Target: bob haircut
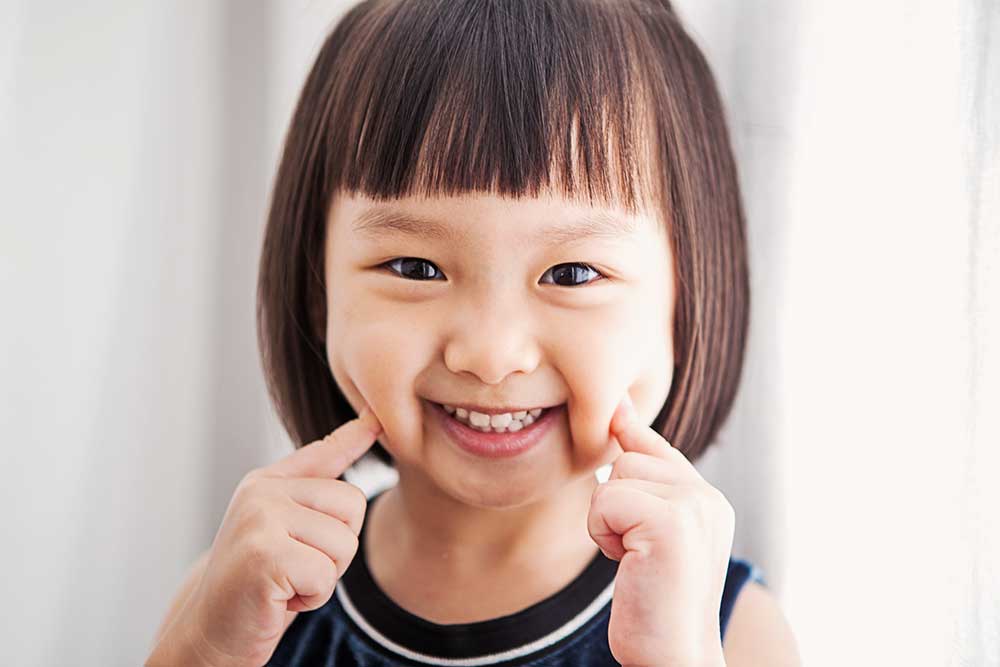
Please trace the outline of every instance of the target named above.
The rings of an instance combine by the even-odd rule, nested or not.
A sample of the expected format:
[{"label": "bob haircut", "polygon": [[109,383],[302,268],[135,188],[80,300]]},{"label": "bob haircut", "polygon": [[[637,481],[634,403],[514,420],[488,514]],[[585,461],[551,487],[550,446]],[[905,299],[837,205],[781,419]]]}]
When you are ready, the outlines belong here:
[{"label": "bob haircut", "polygon": [[[677,294],[673,328],[675,367],[670,392],[652,426],[692,461],[701,456],[729,414],[740,380],[749,316],[749,286],[743,206],[721,99],[710,67],[667,0],[367,0],[350,9],[327,36],[306,79],[291,120],[272,191],[260,261],[257,300],[257,334],[268,391],[284,426],[297,447],[321,438],[357,415],[334,381],[325,349],[324,243],[329,206],[338,192],[358,193],[381,201],[411,195],[452,195],[479,191],[505,197],[532,197],[544,190],[584,203],[617,204],[632,212],[649,207],[666,226],[673,257]],[[369,452],[390,465],[392,458],[377,441]]]}]

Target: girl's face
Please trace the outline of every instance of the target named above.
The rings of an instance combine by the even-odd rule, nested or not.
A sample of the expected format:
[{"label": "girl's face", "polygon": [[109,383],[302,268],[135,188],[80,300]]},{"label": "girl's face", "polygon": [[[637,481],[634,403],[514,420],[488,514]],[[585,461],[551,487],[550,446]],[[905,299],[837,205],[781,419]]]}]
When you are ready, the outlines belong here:
[{"label": "girl's face", "polygon": [[[642,418],[651,423],[668,395],[673,371],[672,323],[675,300],[672,261],[665,232],[654,216],[630,216],[622,210],[593,208],[557,197],[506,199],[488,195],[398,199],[386,203],[338,192],[331,205],[325,251],[327,353],[336,382],[357,412],[368,403],[384,428],[379,440],[394,458],[401,475],[417,473],[454,498],[476,506],[510,507],[536,500],[614,460],[621,450],[609,433],[610,419],[627,390]],[[563,406],[557,421],[539,444],[517,456],[493,460],[469,454],[450,439],[435,417],[433,403],[502,406]]]}]

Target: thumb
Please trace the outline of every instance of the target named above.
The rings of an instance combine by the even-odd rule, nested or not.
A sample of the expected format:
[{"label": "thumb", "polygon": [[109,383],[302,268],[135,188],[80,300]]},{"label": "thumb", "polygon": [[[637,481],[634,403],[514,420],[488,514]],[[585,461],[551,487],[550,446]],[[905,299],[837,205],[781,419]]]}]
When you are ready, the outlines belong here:
[{"label": "thumb", "polygon": [[270,472],[289,477],[314,477],[337,478],[372,446],[382,430],[381,425],[371,409],[366,405],[357,418],[346,422],[323,438],[303,446],[269,467]]}]

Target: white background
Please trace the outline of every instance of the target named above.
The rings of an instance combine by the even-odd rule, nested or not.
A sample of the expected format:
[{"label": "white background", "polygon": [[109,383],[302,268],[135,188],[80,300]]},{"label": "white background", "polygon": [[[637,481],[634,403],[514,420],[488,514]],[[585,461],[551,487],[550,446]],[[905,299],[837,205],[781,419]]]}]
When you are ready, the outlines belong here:
[{"label": "white background", "polygon": [[[748,212],[754,311],[749,352],[738,405],[716,448],[698,465],[737,509],[736,554],[758,563],[782,604],[809,665],[1000,665],[1000,492],[1000,268],[1000,5],[994,1],[685,0],[677,4],[716,72],[730,115]],[[4,2],[0,7],[0,405],[2,542],[0,552],[0,652],[6,665],[136,665],[147,655],[154,631],[191,561],[211,541],[235,484],[245,472],[291,451],[265,397],[254,335],[253,300],[264,212],[280,143],[303,76],[343,2]]]}]

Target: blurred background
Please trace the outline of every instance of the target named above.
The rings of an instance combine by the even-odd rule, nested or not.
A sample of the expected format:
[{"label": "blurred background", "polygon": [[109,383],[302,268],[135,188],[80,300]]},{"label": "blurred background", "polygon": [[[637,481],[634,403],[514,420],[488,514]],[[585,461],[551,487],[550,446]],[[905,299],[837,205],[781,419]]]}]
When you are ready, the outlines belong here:
[{"label": "blurred background", "polygon": [[[734,554],[755,561],[778,596],[808,665],[1000,665],[1000,202],[1000,4],[994,0],[845,0],[676,0],[676,6],[716,72],[729,112],[748,212],[754,309],[749,352],[738,404],[720,439],[697,466],[738,511]],[[0,208],[2,515],[0,654],[5,665],[140,665],[170,600],[196,556],[210,544],[238,479],[292,451],[265,395],[253,328],[256,267],[271,179],[296,95],[325,34],[350,3],[331,1],[230,2],[1,2],[0,13]],[[381,485],[376,468],[362,482]]]}]

